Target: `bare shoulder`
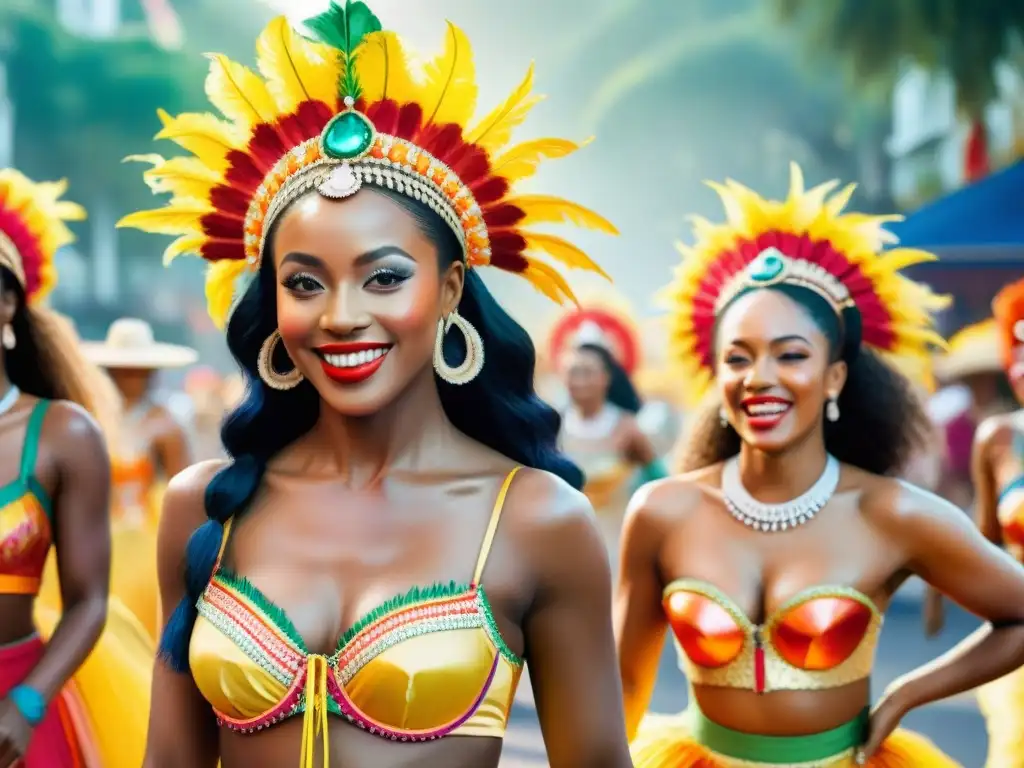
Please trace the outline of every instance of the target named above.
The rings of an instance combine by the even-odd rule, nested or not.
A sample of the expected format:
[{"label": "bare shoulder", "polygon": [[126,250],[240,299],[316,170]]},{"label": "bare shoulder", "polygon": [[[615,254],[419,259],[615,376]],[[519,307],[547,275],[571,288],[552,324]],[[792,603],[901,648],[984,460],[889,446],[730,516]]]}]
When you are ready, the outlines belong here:
[{"label": "bare shoulder", "polygon": [[524,574],[535,587],[534,600],[541,596],[550,598],[567,590],[575,590],[577,595],[605,593],[610,589],[610,569],[606,549],[595,520],[593,509],[585,496],[560,478],[542,470],[523,468],[517,475],[509,490],[502,521],[508,539],[524,566]]},{"label": "bare shoulder", "polygon": [[1000,451],[1009,447],[1013,442],[1015,438],[1021,431],[1021,423],[1017,413],[994,415],[984,419],[975,431],[974,442],[975,450],[979,450],[987,454],[993,451]]},{"label": "bare shoulder", "polygon": [[592,536],[597,537],[592,506],[585,496],[562,479],[546,471],[529,468],[519,470],[508,491],[503,516],[516,536],[528,543],[540,540],[566,545]]},{"label": "bare shoulder", "polygon": [[171,479],[164,494],[159,536],[162,548],[182,549],[193,531],[207,520],[205,501],[206,490],[213,477],[230,463],[226,460],[216,459],[201,462],[190,466],[180,472]]},{"label": "bare shoulder", "polygon": [[101,430],[94,418],[84,408],[73,402],[62,400],[51,401],[46,411],[42,427],[42,437],[53,450],[53,454],[63,459],[68,459],[77,465],[87,464],[91,466],[108,463],[106,443]]},{"label": "bare shoulder", "polygon": [[854,480],[860,487],[860,511],[872,524],[877,526],[889,536],[900,541],[914,541],[942,531],[963,531],[973,534],[975,530],[970,517],[958,507],[932,492],[900,479],[878,476],[857,470]]},{"label": "bare shoulder", "polygon": [[625,526],[658,525],[669,522],[678,525],[691,516],[705,498],[718,494],[720,490],[721,463],[665,478],[645,484],[635,492],[628,505]]}]

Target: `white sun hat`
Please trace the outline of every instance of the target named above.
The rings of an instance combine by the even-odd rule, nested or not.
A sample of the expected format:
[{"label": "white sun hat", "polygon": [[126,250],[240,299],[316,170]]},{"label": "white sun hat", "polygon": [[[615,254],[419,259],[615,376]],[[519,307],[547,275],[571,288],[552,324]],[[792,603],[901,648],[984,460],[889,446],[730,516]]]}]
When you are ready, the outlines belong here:
[{"label": "white sun hat", "polygon": [[150,324],[143,320],[135,318],[121,318],[111,323],[104,341],[83,342],[82,347],[84,353],[89,360],[100,367],[110,369],[158,369],[183,367],[198,361],[197,350],[183,346],[157,342]]}]

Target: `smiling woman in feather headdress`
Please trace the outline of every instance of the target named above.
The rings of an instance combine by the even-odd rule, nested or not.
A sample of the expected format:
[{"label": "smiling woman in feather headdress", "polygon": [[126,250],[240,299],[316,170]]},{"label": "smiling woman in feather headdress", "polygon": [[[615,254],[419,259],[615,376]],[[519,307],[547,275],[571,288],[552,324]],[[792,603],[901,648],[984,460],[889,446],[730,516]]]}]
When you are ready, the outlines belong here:
[{"label": "smiling woman in feather headdress", "polygon": [[[227,343],[247,377],[247,395],[222,429],[230,461],[198,464],[172,480],[166,495],[158,558],[166,623],[155,687],[147,766],[276,768],[282,765],[368,767],[481,768],[497,766],[517,684],[527,657],[552,767],[624,768],[629,765],[607,608],[610,601],[607,561],[575,466],[557,451],[558,415],[533,394],[534,351],[527,334],[501,309],[478,275],[488,265],[521,276],[556,302],[573,298],[567,282],[544,254],[566,266],[601,271],[567,240],[526,229],[531,223],[567,221],[614,233],[604,218],[566,200],[511,192],[542,160],[575,150],[572,142],[544,139],[504,148],[533,103],[531,70],[511,98],[470,128],[477,93],[469,41],[450,24],[443,53],[418,72],[411,69],[401,43],[362,3],[345,3],[306,23],[316,40],[300,39],[281,18],[270,23],[257,42],[259,75],[214,55],[206,90],[222,115],[164,116],[160,137],[175,140],[193,156],[151,160],[150,185],[174,196],[166,208],[131,215],[122,224],[177,236],[167,255],[194,251],[211,263],[207,294],[215,320],[227,321]],[[236,305],[233,284],[244,275],[248,281]]]},{"label": "smiling woman in feather headdress", "polygon": [[[668,291],[671,319],[670,352],[681,365],[680,388],[697,404],[704,394],[714,395],[688,435],[684,473],[646,486],[632,500],[623,533],[623,565],[616,603],[620,666],[636,768],[802,768],[952,768],[957,764],[924,738],[897,727],[909,711],[1002,676],[1024,662],[1024,569],[977,534],[962,512],[938,497],[894,478],[918,444],[927,421],[909,375],[928,378],[930,352],[943,341],[933,329],[932,313],[947,301],[901,275],[900,268],[935,258],[917,249],[882,247],[893,240],[882,225],[891,218],[844,211],[854,187],[834,192],[835,182],[805,188],[801,171],[793,166],[788,197],[768,200],[736,182],[715,185],[727,214],[724,223],[696,220],[695,237]],[[872,706],[870,686],[881,623],[897,588],[916,574],[988,623],[946,655],[891,683]],[[667,629],[673,632],[692,691],[686,715],[644,719]]]}]

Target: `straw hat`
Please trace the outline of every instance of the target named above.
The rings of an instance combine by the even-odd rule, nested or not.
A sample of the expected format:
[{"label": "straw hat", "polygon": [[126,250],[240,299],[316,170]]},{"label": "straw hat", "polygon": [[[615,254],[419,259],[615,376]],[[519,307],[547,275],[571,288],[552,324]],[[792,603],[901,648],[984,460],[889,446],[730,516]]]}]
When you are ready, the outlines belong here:
[{"label": "straw hat", "polygon": [[86,342],[82,344],[83,351],[90,361],[105,369],[158,369],[183,367],[193,363],[199,358],[196,350],[182,346],[155,342],[152,326],[143,320],[134,318],[121,318],[111,323],[105,340],[101,342]]},{"label": "straw hat", "polygon": [[949,340],[948,351],[935,359],[934,366],[935,375],[944,382],[955,381],[974,374],[1000,373],[1003,368],[998,329],[994,320],[990,319],[964,328]]}]

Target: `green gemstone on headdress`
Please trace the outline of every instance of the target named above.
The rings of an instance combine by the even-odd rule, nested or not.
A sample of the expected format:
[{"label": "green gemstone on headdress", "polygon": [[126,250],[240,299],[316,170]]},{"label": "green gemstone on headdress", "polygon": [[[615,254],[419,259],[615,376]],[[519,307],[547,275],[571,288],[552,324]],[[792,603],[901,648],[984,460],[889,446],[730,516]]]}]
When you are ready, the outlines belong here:
[{"label": "green gemstone on headdress", "polygon": [[755,260],[751,262],[748,268],[748,274],[751,280],[758,282],[768,282],[777,278],[782,272],[784,268],[784,262],[782,256],[774,249],[770,249],[761,253]]},{"label": "green gemstone on headdress", "polygon": [[325,154],[332,158],[342,160],[350,160],[364,155],[371,147],[374,137],[374,128],[366,117],[354,111],[347,111],[338,115],[329,122],[322,135],[322,145]]}]

